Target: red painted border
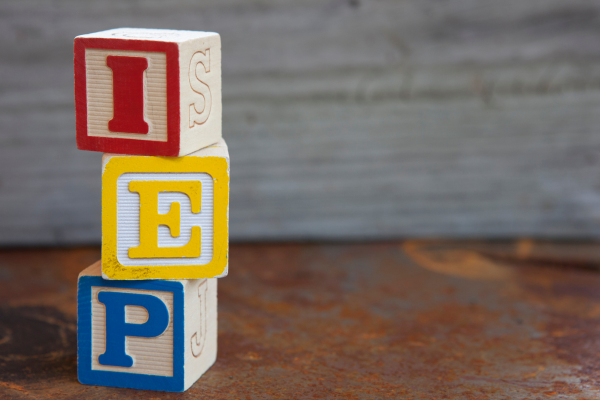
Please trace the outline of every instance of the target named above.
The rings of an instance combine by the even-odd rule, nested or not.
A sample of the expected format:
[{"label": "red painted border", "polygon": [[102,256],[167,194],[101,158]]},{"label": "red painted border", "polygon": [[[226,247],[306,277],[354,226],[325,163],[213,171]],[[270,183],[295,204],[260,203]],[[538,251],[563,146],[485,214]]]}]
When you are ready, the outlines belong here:
[{"label": "red painted border", "polygon": [[[78,149],[85,150],[123,154],[157,156],[178,156],[180,147],[179,66],[178,47],[176,43],[123,39],[89,38],[76,38],[74,44],[75,92],[76,123],[77,143]],[[99,137],[91,137],[87,135],[87,99],[85,53],[86,48],[144,51],[162,52],[166,53],[167,67],[167,142],[161,142],[142,140]]]}]

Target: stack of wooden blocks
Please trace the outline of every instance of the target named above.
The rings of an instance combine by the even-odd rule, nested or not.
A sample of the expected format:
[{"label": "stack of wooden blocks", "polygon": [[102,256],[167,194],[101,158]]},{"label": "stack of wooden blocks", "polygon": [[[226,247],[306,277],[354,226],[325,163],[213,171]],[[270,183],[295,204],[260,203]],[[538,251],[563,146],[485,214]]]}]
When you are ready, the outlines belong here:
[{"label": "stack of wooden blocks", "polygon": [[184,392],[215,362],[217,353],[217,278],[228,275],[229,157],[221,126],[221,47],[219,34],[206,32],[123,28],[76,37],[74,46],[77,143],[79,149],[103,152],[102,165],[102,259],[81,272],[78,282],[78,378],[83,384]]}]

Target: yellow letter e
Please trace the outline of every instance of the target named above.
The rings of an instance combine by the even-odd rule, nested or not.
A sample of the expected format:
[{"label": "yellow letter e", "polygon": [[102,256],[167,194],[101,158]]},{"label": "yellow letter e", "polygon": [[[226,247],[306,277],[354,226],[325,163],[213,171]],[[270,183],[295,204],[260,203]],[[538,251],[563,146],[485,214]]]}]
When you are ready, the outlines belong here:
[{"label": "yellow letter e", "polygon": [[178,247],[158,247],[158,225],[166,225],[170,230],[172,237],[178,237],[180,233],[180,206],[179,202],[173,202],[169,212],[165,214],[158,214],[158,193],[163,192],[180,192],[189,195],[192,213],[200,213],[201,205],[201,181],[131,181],[128,186],[130,191],[139,193],[140,199],[140,228],[139,233],[140,245],[129,249],[129,258],[166,258],[199,257],[201,253],[201,230],[199,226],[192,226],[190,241],[186,245]]}]

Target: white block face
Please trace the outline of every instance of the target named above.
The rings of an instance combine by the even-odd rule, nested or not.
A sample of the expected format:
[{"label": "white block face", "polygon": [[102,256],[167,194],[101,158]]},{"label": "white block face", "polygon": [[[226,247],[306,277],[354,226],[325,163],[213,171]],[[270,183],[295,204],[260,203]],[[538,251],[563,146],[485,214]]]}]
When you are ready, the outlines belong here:
[{"label": "white block face", "polygon": [[116,39],[141,40],[146,40],[164,42],[168,42],[181,43],[201,37],[208,37],[216,34],[213,32],[208,32],[181,30],[156,29],[136,28],[116,28],[118,29],[113,29],[79,36],[83,37],[104,38],[108,39],[112,38]]},{"label": "white block face", "polygon": [[[160,376],[173,376],[173,293],[169,292],[114,288],[93,286],[91,290],[92,296],[92,370],[110,371]],[[98,299],[98,293],[103,291],[110,292],[142,294],[152,295],[161,299],[167,307],[169,314],[169,323],[167,328],[160,336],[148,338],[142,337],[126,337],[125,344],[126,353],[133,358],[133,367],[125,367],[101,365],[98,360],[99,356],[105,353],[106,347],[106,315],[105,306]],[[142,324],[148,320],[148,312],[142,307],[127,305],[125,309],[126,323]]]},{"label": "white block face", "polygon": [[[86,73],[87,115],[88,136],[167,142],[167,76],[166,53],[160,52],[153,52],[93,49],[85,49]],[[110,132],[108,124],[114,118],[113,85],[113,71],[107,64],[107,56],[141,57],[147,59],[148,67],[143,73],[144,109],[144,120],[148,125],[148,134],[116,132]]]},{"label": "white block face", "polygon": [[[117,178],[117,259],[124,266],[178,265],[206,265],[213,259],[213,179],[208,173],[126,173]],[[192,213],[190,199],[185,193],[177,192],[161,192],[158,196],[158,214],[167,214],[170,210],[173,203],[177,201],[180,205],[180,233],[179,237],[173,237],[169,228],[164,225],[158,225],[158,247],[183,247],[190,241],[193,226],[199,226],[201,230],[201,250],[200,257],[176,258],[129,258],[129,248],[140,246],[140,223],[139,219],[140,201],[140,194],[129,191],[129,184],[134,181],[200,181],[202,190],[201,201],[201,211],[196,214]]]},{"label": "white block face", "polygon": [[217,349],[217,278],[188,281],[191,283],[187,289],[186,287],[185,298],[186,308],[185,312],[186,324],[185,363],[186,367],[185,380],[187,387],[197,380],[199,375],[209,367],[216,360]]},{"label": "white block face", "polygon": [[[198,149],[204,139],[214,143],[219,139],[222,128],[221,71],[221,44],[219,35],[214,35],[195,39],[180,45],[180,86],[181,108],[181,149]],[[219,136],[214,135],[218,132]]]}]

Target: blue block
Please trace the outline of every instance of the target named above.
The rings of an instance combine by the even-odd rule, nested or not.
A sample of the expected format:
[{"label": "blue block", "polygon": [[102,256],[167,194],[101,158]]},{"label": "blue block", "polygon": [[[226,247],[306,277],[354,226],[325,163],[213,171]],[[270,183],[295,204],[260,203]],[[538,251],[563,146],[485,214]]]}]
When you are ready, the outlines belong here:
[{"label": "blue block", "polygon": [[78,378],[82,384],[178,392],[186,391],[216,360],[216,325],[217,315],[216,292],[216,279],[124,281],[106,280],[101,277],[99,261],[81,273],[78,282]]}]

